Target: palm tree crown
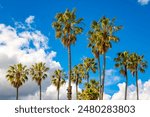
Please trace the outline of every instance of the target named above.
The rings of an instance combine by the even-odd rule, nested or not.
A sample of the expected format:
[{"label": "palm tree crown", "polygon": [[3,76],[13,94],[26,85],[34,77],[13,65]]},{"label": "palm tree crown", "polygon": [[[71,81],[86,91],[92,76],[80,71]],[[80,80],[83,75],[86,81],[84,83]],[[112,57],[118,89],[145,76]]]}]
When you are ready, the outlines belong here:
[{"label": "palm tree crown", "polygon": [[12,66],[10,66],[7,72],[7,73],[6,77],[8,81],[9,81],[11,85],[17,89],[17,90],[16,94],[17,92],[16,98],[18,101],[18,90],[20,87],[21,86],[25,83],[26,80],[28,80],[27,74],[28,76],[29,72],[27,68],[27,66],[25,66],[20,63],[18,64],[16,64]]},{"label": "palm tree crown", "polygon": [[54,75],[52,77],[52,83],[55,87],[56,86],[58,94],[57,97],[58,101],[59,99],[59,93],[60,87],[66,83],[65,79],[66,75],[65,74],[62,70],[59,69],[54,71]]},{"label": "palm tree crown", "polygon": [[96,63],[94,58],[84,58],[83,60],[83,64],[85,72],[86,76],[85,74],[88,84],[89,82],[89,73],[91,70],[94,74],[96,72],[97,68],[97,63]]},{"label": "palm tree crown", "polygon": [[40,89],[40,101],[41,99],[41,84],[43,80],[45,80],[46,77],[47,79],[47,72],[49,69],[50,68],[46,67],[46,64],[41,62],[37,63],[36,63],[33,65],[32,66],[30,69],[30,73],[32,77],[32,81],[33,79],[38,85]]}]

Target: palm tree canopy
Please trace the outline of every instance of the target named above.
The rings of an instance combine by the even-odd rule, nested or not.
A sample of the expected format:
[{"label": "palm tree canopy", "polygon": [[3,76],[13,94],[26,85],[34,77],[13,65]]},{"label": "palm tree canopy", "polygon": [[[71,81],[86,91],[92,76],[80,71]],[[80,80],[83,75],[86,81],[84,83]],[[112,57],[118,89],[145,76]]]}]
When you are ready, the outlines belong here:
[{"label": "palm tree canopy", "polygon": [[134,76],[137,71],[137,70],[143,73],[144,71],[145,73],[145,68],[147,68],[147,61],[144,60],[144,56],[139,56],[138,54],[134,53],[132,53],[129,58],[129,68],[133,76]]},{"label": "palm tree canopy", "polygon": [[36,63],[33,65],[32,66],[30,69],[30,73],[32,77],[33,78],[31,79],[36,81],[38,85],[40,85],[43,79],[44,80],[46,77],[47,79],[47,72],[49,69],[50,68],[46,67],[45,63],[39,62],[40,63]]},{"label": "palm tree canopy", "polygon": [[27,74],[28,76],[29,72],[29,69],[28,71],[27,66],[22,65],[21,63],[17,64],[16,64],[12,66],[10,66],[7,72],[7,73],[6,77],[9,82],[10,82],[13,87],[18,88],[24,84],[26,80],[28,80]]},{"label": "palm tree canopy", "polygon": [[88,71],[93,70],[91,71],[95,73],[97,69],[97,63],[96,63],[94,58],[84,58],[83,61],[84,68],[86,72],[90,72]]},{"label": "palm tree canopy", "polygon": [[99,82],[98,82],[95,80],[90,80],[90,83],[85,83],[85,90],[84,88],[80,94],[79,92],[79,99],[82,100],[97,100],[99,96]]},{"label": "palm tree canopy", "polygon": [[74,8],[71,12],[68,8],[64,13],[58,13],[55,18],[57,20],[52,23],[54,24],[52,24],[55,29],[56,33],[56,38],[60,38],[62,39],[62,43],[66,46],[69,47],[70,45],[75,43],[76,41],[76,35],[81,34],[83,30],[83,29],[80,25],[80,24],[83,20],[83,18],[81,18],[77,19],[75,14],[76,12],[76,11]]},{"label": "palm tree canopy", "polygon": [[85,75],[84,68],[83,64],[79,64],[75,66],[74,67],[72,71],[72,82],[76,83],[77,79],[78,76],[78,83],[80,84],[82,81],[82,77],[83,79]]},{"label": "palm tree canopy", "polygon": [[111,41],[116,42],[120,41],[118,40],[120,39],[113,34],[122,28],[122,26],[115,26],[115,19],[114,17],[111,21],[109,18],[103,17],[97,22],[98,21],[93,21],[91,26],[91,30],[88,32],[89,38],[89,44],[88,46],[92,48],[93,54],[94,52],[96,56],[99,52],[99,54],[103,54],[107,52],[109,48],[113,47],[112,46]]},{"label": "palm tree canopy", "polygon": [[57,87],[57,90],[63,85],[67,82],[65,80],[66,76],[64,72],[61,70],[59,69],[54,71],[54,75],[52,77],[52,84]]},{"label": "palm tree canopy", "polygon": [[118,53],[117,59],[116,57],[114,60],[116,62],[115,66],[116,68],[120,68],[120,72],[124,77],[126,74],[125,75],[126,71],[124,70],[127,70],[129,62],[129,52],[126,51]]}]

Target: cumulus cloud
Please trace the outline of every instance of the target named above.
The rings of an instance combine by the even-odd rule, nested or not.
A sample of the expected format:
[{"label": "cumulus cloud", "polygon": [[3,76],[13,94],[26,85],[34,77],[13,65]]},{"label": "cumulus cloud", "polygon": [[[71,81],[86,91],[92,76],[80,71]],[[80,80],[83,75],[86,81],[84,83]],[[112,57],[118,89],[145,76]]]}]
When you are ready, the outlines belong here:
[{"label": "cumulus cloud", "polygon": [[147,5],[150,1],[150,0],[138,0],[138,4],[139,3],[142,5]]},{"label": "cumulus cloud", "polygon": [[[149,100],[150,98],[150,80],[147,81],[143,83],[142,82],[141,80],[138,80],[139,88],[139,98],[142,100]],[[118,85],[119,91],[113,95],[111,99],[114,100],[123,100],[124,98],[125,87],[125,83],[119,83]],[[129,86],[128,87],[128,99],[131,100],[136,100],[136,86],[132,84]]]},{"label": "cumulus cloud", "polygon": [[[51,86],[48,86],[46,90],[42,92],[42,99],[45,100],[57,100],[57,91],[55,86],[53,85],[49,85]],[[60,87],[60,100],[67,100],[67,91],[68,85],[68,81],[67,79],[66,84],[64,84],[64,85]],[[39,99],[39,93],[38,90],[35,94],[23,97],[21,98],[24,99],[31,100],[35,100]],[[72,99],[75,100],[76,98],[76,93],[75,84],[72,84]],[[78,91],[80,92],[81,90],[82,89],[78,87]]]},{"label": "cumulus cloud", "polygon": [[[31,30],[27,30],[26,26],[22,24],[22,27],[18,27],[23,29],[21,30],[20,30],[17,28],[3,24],[0,24],[0,79],[0,99],[14,99],[15,97],[16,92],[14,88],[8,83],[5,77],[6,76],[6,72],[9,66],[18,63],[22,63],[28,66],[29,67],[36,62],[45,62],[48,67],[50,67],[49,75],[50,73],[51,75],[55,69],[61,68],[59,62],[52,60],[55,58],[57,53],[53,51],[49,52],[44,51],[48,48],[47,43],[48,39],[40,30],[34,29]],[[30,76],[29,79],[20,89],[19,92],[20,97],[21,96],[26,96],[30,94],[34,94],[38,89],[37,84],[31,80]],[[49,76],[43,83],[43,90],[44,90],[49,86],[50,82],[50,74]],[[30,17],[26,19],[26,23],[33,23],[34,17]]]}]

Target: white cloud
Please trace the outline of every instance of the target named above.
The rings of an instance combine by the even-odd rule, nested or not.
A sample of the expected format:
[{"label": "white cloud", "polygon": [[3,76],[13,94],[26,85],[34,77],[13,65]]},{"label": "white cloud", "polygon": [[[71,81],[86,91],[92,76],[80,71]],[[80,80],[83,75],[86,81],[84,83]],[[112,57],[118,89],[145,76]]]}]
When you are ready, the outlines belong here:
[{"label": "white cloud", "polygon": [[35,16],[28,16],[30,17],[26,18],[25,22],[28,24],[32,24],[34,22]]},{"label": "white cloud", "polygon": [[[142,82],[141,80],[138,80],[139,88],[139,98],[143,100],[150,100],[150,80],[147,81],[143,83]],[[113,95],[111,99],[114,100],[123,100],[124,98],[125,87],[125,83],[120,83],[118,84],[119,90],[119,91]],[[133,85],[128,86],[128,99],[131,100],[136,100],[136,89],[135,85],[131,84]]]},{"label": "white cloud", "polygon": [[[8,26],[4,24],[0,24],[0,93],[0,99],[14,99],[15,97],[16,92],[14,88],[11,86],[10,86],[5,77],[6,75],[7,68],[11,65],[21,62],[29,67],[36,62],[40,62],[41,61],[46,63],[46,65],[50,67],[49,75],[50,74],[52,74],[55,69],[61,68],[60,63],[53,60],[57,53],[53,51],[49,52],[45,52],[45,49],[47,49],[47,42],[48,38],[44,35],[43,36],[42,32],[36,29],[33,30],[33,29],[28,31],[27,29],[30,27],[26,28],[25,29],[26,26],[22,24],[22,28],[21,32],[18,28],[11,27],[13,26]],[[19,93],[20,96],[26,96],[30,94],[34,94],[38,89],[37,84],[31,80],[31,78],[29,78],[29,80],[20,88]],[[43,82],[42,89],[44,90],[49,86],[50,82],[50,76],[44,81]],[[27,18],[28,23],[32,23],[30,22],[33,21],[34,18]],[[33,19],[32,20],[28,20],[31,19]]]},{"label": "white cloud", "polygon": [[[42,99],[45,100],[57,100],[57,91],[55,86],[53,85],[49,85],[51,86],[48,86],[46,90],[42,92]],[[60,100],[67,100],[67,92],[68,82],[67,80],[66,85],[65,83],[62,87],[61,85],[60,92]],[[35,100],[39,99],[39,92],[36,92],[35,94],[23,97],[21,98],[24,99],[31,100]],[[76,98],[76,93],[75,84],[72,84],[72,99],[75,100]],[[78,90],[80,93],[81,90],[78,86]]]},{"label": "white cloud", "polygon": [[138,0],[138,4],[139,3],[142,5],[147,5],[150,1],[150,0]]}]

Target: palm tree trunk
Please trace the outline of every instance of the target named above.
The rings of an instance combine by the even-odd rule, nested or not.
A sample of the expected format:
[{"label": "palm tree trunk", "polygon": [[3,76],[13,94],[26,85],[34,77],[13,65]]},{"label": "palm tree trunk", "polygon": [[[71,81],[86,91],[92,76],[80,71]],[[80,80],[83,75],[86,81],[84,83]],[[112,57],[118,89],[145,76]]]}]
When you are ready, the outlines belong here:
[{"label": "palm tree trunk", "polygon": [[76,84],[76,100],[78,100],[78,77],[77,75]]},{"label": "palm tree trunk", "polygon": [[138,72],[136,68],[136,88],[137,96],[137,100],[139,100],[139,94],[138,81]]},{"label": "palm tree trunk", "polygon": [[106,53],[104,53],[103,58],[103,63],[104,61],[103,66],[103,73],[102,86],[102,101],[104,97],[103,98],[104,94],[104,87],[105,79],[105,75],[106,63]]},{"label": "palm tree trunk", "polygon": [[68,48],[68,75],[69,73],[68,78],[69,81],[68,86],[68,95],[67,93],[68,100],[71,100],[72,98],[72,92],[71,79],[71,49],[69,45]]},{"label": "palm tree trunk", "polygon": [[59,100],[59,94],[60,90],[58,88],[57,100]]},{"label": "palm tree trunk", "polygon": [[40,95],[40,101],[41,99],[41,84],[39,85]]},{"label": "palm tree trunk", "polygon": [[18,96],[19,88],[17,86],[16,91],[16,100],[18,100]]},{"label": "palm tree trunk", "polygon": [[127,100],[127,93],[128,81],[127,69],[125,65],[125,74],[126,80],[125,93],[125,100]]},{"label": "palm tree trunk", "polygon": [[97,59],[98,61],[98,68],[99,80],[99,100],[102,100],[102,94],[100,93],[102,93],[101,89],[102,91],[101,86],[101,67],[100,63],[100,59],[99,55]]},{"label": "palm tree trunk", "polygon": [[57,89],[58,93],[57,96],[57,100],[59,100],[59,96],[60,88],[60,77],[59,80]]}]

